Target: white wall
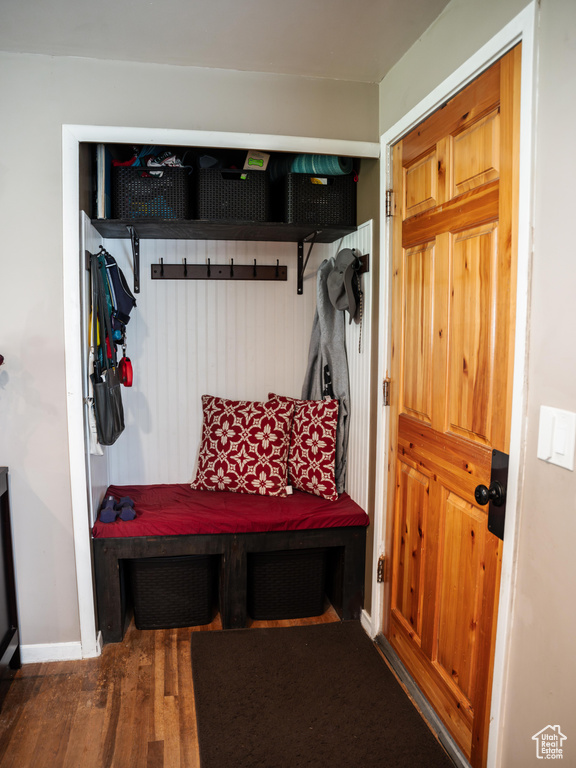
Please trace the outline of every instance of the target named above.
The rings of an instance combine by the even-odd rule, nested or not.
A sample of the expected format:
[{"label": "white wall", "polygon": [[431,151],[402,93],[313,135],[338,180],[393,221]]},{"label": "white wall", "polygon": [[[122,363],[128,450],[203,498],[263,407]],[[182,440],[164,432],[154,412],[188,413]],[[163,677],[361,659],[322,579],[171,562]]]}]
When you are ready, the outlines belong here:
[{"label": "white wall", "polygon": [[379,96],[380,134],[383,134],[449,76],[520,12],[528,4],[528,0],[452,0],[437,19],[380,83]]},{"label": "white wall", "polygon": [[540,405],[547,405],[576,412],[576,355],[574,351],[574,330],[576,326],[576,261],[573,244],[576,165],[574,141],[576,118],[576,4],[571,0],[543,0],[540,8],[538,86],[533,270],[531,284],[531,299],[528,414],[524,489],[518,544],[518,574],[504,728],[503,767],[526,768],[540,764],[531,736],[550,724],[559,724],[566,737],[564,765],[576,765],[576,710],[573,693],[576,687],[574,585],[576,581],[576,560],[573,549],[576,533],[576,473],[543,462],[536,457]]},{"label": "white wall", "polygon": [[62,241],[62,124],[112,125],[230,131],[377,141],[377,86],[356,83],[209,70],[0,53],[0,136],[4,150],[0,162],[0,213],[2,229],[0,324],[0,351],[7,358],[0,377],[0,464],[10,468],[17,585],[22,641],[27,645],[78,641],[80,637],[72,528],[64,362]]}]

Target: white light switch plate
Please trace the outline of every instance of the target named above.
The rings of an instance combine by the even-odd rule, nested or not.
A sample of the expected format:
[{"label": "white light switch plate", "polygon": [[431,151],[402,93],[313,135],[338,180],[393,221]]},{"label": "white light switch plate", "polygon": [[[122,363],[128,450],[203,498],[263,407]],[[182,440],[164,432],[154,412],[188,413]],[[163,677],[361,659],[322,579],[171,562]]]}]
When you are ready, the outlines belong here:
[{"label": "white light switch plate", "polygon": [[537,457],[545,461],[573,471],[576,435],[576,413],[541,405],[540,416]]}]

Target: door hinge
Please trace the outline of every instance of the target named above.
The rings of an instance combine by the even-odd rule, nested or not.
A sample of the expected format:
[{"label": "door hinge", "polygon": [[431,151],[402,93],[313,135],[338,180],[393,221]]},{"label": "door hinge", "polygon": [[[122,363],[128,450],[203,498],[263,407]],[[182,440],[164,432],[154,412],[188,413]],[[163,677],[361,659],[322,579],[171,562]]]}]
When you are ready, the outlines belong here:
[{"label": "door hinge", "polygon": [[390,406],[390,391],[391,381],[389,377],[388,377],[383,380],[383,406]]},{"label": "door hinge", "polygon": [[385,207],[386,217],[388,218],[393,216],[393,190],[386,190],[386,194]]},{"label": "door hinge", "polygon": [[377,583],[384,583],[386,575],[386,555],[381,555],[378,560],[377,567]]}]

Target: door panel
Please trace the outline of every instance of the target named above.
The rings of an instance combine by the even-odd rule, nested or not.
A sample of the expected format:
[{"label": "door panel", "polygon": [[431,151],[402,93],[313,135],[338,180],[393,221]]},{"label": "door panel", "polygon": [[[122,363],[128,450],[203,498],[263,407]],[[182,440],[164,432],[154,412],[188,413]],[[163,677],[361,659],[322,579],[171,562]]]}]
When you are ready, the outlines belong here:
[{"label": "door panel", "polygon": [[499,113],[496,109],[486,117],[477,121],[454,137],[453,145],[454,195],[460,194],[499,178]]},{"label": "door panel", "polygon": [[454,237],[452,256],[451,294],[449,303],[450,351],[449,398],[449,430],[475,441],[489,444],[491,439],[492,383],[494,379],[494,331],[495,314],[492,299],[496,286],[496,254],[497,226],[493,223],[484,227],[463,232]]},{"label": "door panel", "polygon": [[515,305],[514,301],[518,150],[520,49],[519,45],[396,145],[393,154],[396,209],[393,230],[392,389],[389,468],[389,509],[393,521],[392,578],[385,630],[393,647],[474,767],[485,766],[502,543],[487,530],[487,510],[476,503],[473,492],[478,484],[490,485],[492,449],[507,452],[510,426]]},{"label": "door panel", "polygon": [[481,564],[485,546],[486,519],[482,512],[457,495],[444,489],[445,504],[442,548],[443,552],[441,568],[443,574],[441,590],[439,597],[438,644],[437,662],[446,675],[450,677],[469,701],[474,699],[474,674],[477,652],[477,631],[481,609],[480,601],[483,585]]},{"label": "door panel", "polygon": [[404,312],[404,319],[406,330],[404,337],[404,362],[405,374],[403,380],[403,404],[405,412],[427,423],[431,423],[432,403],[432,383],[429,375],[432,363],[433,299],[432,291],[434,264],[434,247],[432,243],[406,251],[405,255],[406,293]]},{"label": "door panel", "polygon": [[409,217],[433,207],[438,204],[437,191],[436,151],[434,150],[408,167],[405,172],[406,205],[405,216]]},{"label": "door panel", "polygon": [[419,636],[422,630],[423,578],[423,562],[425,554],[422,544],[427,518],[427,501],[429,490],[429,478],[407,462],[398,462],[398,491],[399,495],[396,548],[396,558],[398,565],[396,574],[395,599],[394,610],[402,617],[415,633]]}]

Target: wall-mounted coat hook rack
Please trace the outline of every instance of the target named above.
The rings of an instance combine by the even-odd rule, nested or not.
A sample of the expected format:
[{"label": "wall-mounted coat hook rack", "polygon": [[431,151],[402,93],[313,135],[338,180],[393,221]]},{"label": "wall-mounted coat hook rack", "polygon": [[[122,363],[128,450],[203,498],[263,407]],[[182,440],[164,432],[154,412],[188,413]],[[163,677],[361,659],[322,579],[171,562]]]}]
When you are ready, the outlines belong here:
[{"label": "wall-mounted coat hook rack", "polygon": [[162,258],[159,263],[151,265],[151,280],[163,279],[192,280],[230,280],[287,281],[287,267],[279,265],[278,259],[275,265],[258,265],[256,259],[250,264],[243,265],[235,264],[232,258],[229,264],[212,264],[209,258],[206,264],[188,264],[185,258],[182,264],[165,264]]}]

